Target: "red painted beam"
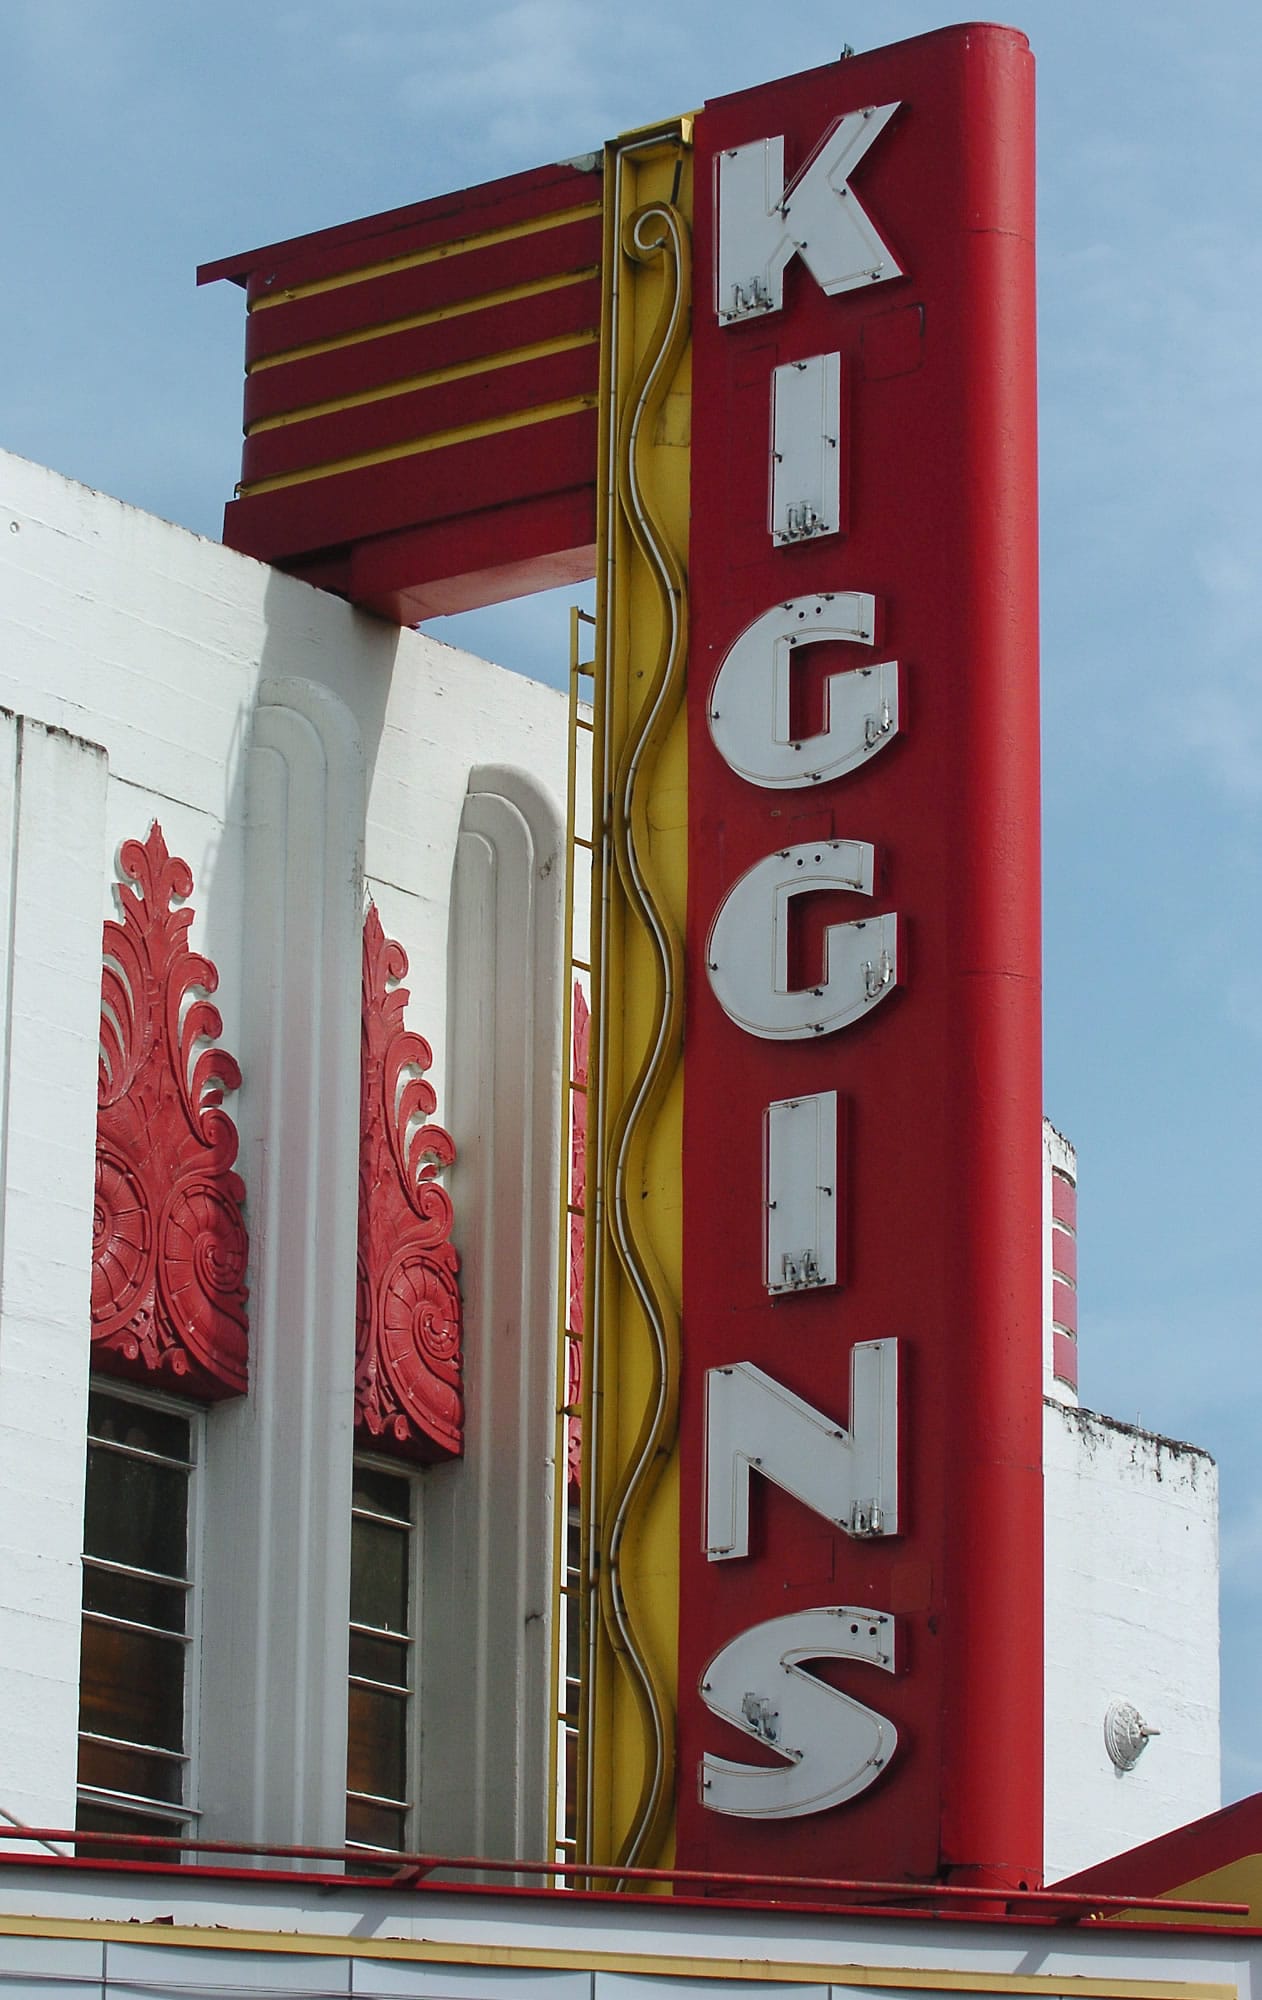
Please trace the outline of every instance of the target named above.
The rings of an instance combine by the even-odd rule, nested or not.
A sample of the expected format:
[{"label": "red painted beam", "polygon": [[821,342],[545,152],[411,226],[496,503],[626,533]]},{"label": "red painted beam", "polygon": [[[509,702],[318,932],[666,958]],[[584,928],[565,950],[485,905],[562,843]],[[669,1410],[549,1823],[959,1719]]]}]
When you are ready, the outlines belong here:
[{"label": "red painted beam", "polygon": [[544,423],[309,481],[231,502],[225,510],[224,538],[227,545],[271,562],[301,561],[345,544],[360,545],[369,538],[594,484],[597,415],[594,408]]},{"label": "red painted beam", "polygon": [[348,594],[359,605],[402,624],[481,607],[548,588],[579,584],[596,574],[595,494],[589,485],[361,543],[351,553]]},{"label": "red painted beam", "polygon": [[598,162],[590,165],[563,163],[534,169],[212,261],[197,268],[198,286],[226,279],[246,287],[251,296],[259,296],[281,284],[303,283],[359,268],[386,255],[399,255],[524,221],[589,200],[600,200],[601,176]]},{"label": "red painted beam", "polygon": [[506,290],[597,268],[601,259],[602,223],[598,216],[455,254],[437,261],[412,265],[328,290],[311,293],[251,312],[246,337],[247,367],[319,341],[336,341],[419,314],[429,314]]}]

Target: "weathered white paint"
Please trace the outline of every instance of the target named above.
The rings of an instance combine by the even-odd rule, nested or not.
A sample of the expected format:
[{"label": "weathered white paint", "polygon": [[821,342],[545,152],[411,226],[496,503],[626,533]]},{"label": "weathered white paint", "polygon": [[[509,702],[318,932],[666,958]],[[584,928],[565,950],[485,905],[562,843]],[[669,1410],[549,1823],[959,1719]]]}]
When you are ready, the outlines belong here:
[{"label": "weathered white paint", "polygon": [[[250,1220],[254,1390],[249,1404],[212,1409],[207,1435],[206,1664],[200,1750],[207,1832],[295,1841],[340,1840],[345,1760],[345,1663],[358,1110],[359,926],[366,886],[410,958],[408,1023],[432,1043],[439,1112],[463,1156],[477,1147],[442,1079],[464,1044],[464,1017],[448,1030],[448,926],[457,843],[473,766],[505,766],[501,796],[527,785],[554,879],[517,912],[513,948],[548,961],[550,1035],[528,1024],[516,1043],[517,1087],[537,1108],[521,1126],[515,1172],[522,1228],[535,1228],[538,1188],[555,1204],[557,1121],[537,1114],[555,1100],[559,1036],[559,802],[564,798],[565,706],[560,695],[412,632],[399,632],[291,579],[20,460],[0,455],[0,705],[39,721],[49,757],[85,766],[82,782],[64,769],[0,875],[0,892],[20,891],[0,938],[12,946],[9,1148],[0,1383],[0,1807],[49,1824],[72,1818],[101,918],[112,913],[115,849],[157,819],[194,874],[192,943],[217,963],[224,1045],[241,1059],[246,1083],[234,1102]],[[533,1265],[527,1332],[546,1349],[554,1323],[551,1249]],[[521,1825],[517,1774],[497,1757],[486,1773],[488,1823]],[[546,1744],[549,1700],[537,1676],[522,1683],[522,1703],[540,1701],[536,1738]],[[0,835],[13,850],[14,813],[0,802]],[[42,763],[23,761],[29,806]],[[551,1429],[535,1483],[550,1479]],[[496,1309],[523,1312],[521,1286]]]},{"label": "weathered white paint", "polygon": [[431,1851],[505,1858],[548,1852],[549,1729],[538,1725],[550,1708],[556,1372],[553,1339],[560,1193],[557,1166],[542,1172],[538,1162],[559,1160],[562,1039],[569,1001],[564,954],[564,828],[551,796],[517,770],[481,766],[470,774],[456,857],[449,1013],[461,1028],[451,1047],[446,1102],[455,1127],[467,1136],[450,1182],[463,1227],[462,1289],[466,1307],[466,1453],[460,1467],[436,1466],[428,1474],[424,1517],[421,1844]]},{"label": "weathered white paint", "polygon": [[[1262,1967],[1262,1937],[1223,1929],[1199,1933],[1172,1923],[1074,1926],[811,1911],[652,1896],[501,1895],[427,1887],[421,1894],[366,1888],[316,1890],[275,1877],[244,1884],[172,1875],[162,1878],[75,1876],[24,1866],[0,1871],[0,1994],[13,2000],[81,2000],[85,1993],[136,2000],[139,1994],[318,2000],[336,1993],[408,2000],[710,2000],[720,1992],[738,2000],[910,2000],[911,1992],[1004,2000],[1033,1976],[1045,2000],[1079,1990],[1120,1993],[1256,1995]],[[87,1936],[38,1935],[41,1919],[84,1919]],[[259,1950],[254,1940],[269,1933],[280,1934],[281,1949]]]},{"label": "weathered white paint", "polygon": [[345,1826],[347,1579],[349,1573],[359,1117],[361,887],[365,776],[358,731],[343,701],[318,685],[291,676],[261,685],[248,764],[241,1057],[245,1081],[237,1106],[257,1274],[251,1305],[252,1393],[220,1410],[207,1478],[201,1801],[206,1835],[338,1845]]},{"label": "weathered white paint", "polygon": [[[1045,1403],[1046,1869],[1052,1881],[1216,1809],[1219,1803],[1217,1467],[1205,1452],[1049,1399]],[[1115,1700],[1130,1701],[1159,1736],[1150,1741],[1132,1771],[1119,1773],[1104,1748],[1104,1713]]]},{"label": "weathered white paint", "polygon": [[99,745],[7,711],[0,718],[0,1154],[7,1193],[0,1216],[0,1809],[27,1824],[64,1824],[73,1809],[76,1751],[87,1359],[86,1324],[90,1295],[100,948],[99,885],[103,857],[106,759]]}]

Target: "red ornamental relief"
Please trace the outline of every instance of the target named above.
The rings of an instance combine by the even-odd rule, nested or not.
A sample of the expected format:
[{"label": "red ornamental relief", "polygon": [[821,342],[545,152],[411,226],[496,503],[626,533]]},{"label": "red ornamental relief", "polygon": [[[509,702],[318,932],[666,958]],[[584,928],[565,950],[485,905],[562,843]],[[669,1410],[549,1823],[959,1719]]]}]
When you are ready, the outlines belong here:
[{"label": "red ornamental relief", "polygon": [[104,924],[91,1321],[93,1365],[100,1370],[210,1401],[243,1393],[247,1386],[247,1234],[242,1213],[246,1188],[233,1168],[239,1135],[221,1100],[242,1083],[237,1063],[213,1042],[222,1030],[221,1016],[208,997],[219,985],[216,966],[188,946],[192,907],[171,908],[192,894],[193,876],[185,860],[171,857],[156,821],[144,842],[128,841],[121,848],[117,896],[123,919]]},{"label": "red ornamental relief", "polygon": [[424,1073],[433,1061],[427,1041],[402,1026],[408,990],[398,984],[409,968],[402,945],[386,938],[376,908],[370,904],[364,926],[361,1064],[361,1136],[356,1358],[356,1427],[362,1442],[402,1457],[423,1461],[460,1454],[464,1440],[461,1380],[462,1319],[457,1254],[450,1240],[453,1204],[436,1176],[456,1159],[453,1141],[444,1128],[428,1122],[437,1098]]}]

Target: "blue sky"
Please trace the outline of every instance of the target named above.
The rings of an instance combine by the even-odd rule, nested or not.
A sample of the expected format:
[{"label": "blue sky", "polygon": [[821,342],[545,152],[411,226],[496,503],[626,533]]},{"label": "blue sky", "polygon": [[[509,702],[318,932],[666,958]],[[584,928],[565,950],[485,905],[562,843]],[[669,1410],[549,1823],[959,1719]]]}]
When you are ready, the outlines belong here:
[{"label": "blue sky", "polygon": [[[1262,144],[1262,13],[1221,0],[1157,14],[1133,1],[1032,0],[1006,17],[1029,33],[1039,59],[1047,1111],[1080,1149],[1082,1397],[1089,1405],[1209,1447],[1223,1467],[1225,1796],[1262,1789],[1262,1722],[1253,1699],[1253,1660],[1262,1642],[1262,1310],[1259,1135],[1262,1130],[1262,495]],[[595,147],[607,137],[739,87],[962,18],[912,0],[773,8],[758,0],[651,0],[617,13],[582,0],[467,0],[455,11],[403,0],[180,4],[180,0],[6,0],[0,24],[5,299],[0,444],[213,537],[238,468],[243,302],[235,287],[193,288],[197,262]],[[564,606],[544,599],[437,631],[543,677],[558,678],[567,645]]]}]

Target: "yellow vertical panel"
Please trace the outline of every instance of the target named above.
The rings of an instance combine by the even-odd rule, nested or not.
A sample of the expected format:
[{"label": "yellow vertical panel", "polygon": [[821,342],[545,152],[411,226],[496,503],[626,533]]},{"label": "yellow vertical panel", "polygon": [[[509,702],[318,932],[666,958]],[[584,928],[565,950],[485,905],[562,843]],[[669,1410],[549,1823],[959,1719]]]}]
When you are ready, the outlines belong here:
[{"label": "yellow vertical panel", "polygon": [[687,875],[685,669],[689,484],[691,156],[683,123],[617,141],[607,149],[594,791],[598,834],[593,900],[593,1024],[589,1143],[589,1326],[584,1414],[584,1540],[588,1611],[580,1769],[579,1849],[586,1859],[626,1866],[667,1866],[672,1858],[679,1534],[677,1425],[681,1278],[682,950]]}]

